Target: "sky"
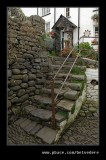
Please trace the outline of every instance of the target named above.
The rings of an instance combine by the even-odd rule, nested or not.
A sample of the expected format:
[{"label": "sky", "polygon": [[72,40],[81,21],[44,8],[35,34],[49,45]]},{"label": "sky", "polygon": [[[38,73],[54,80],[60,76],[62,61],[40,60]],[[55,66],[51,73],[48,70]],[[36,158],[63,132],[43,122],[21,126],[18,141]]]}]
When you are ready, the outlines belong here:
[{"label": "sky", "polygon": [[29,16],[28,17],[32,15],[36,15],[36,8],[21,8],[25,15],[25,16]]}]

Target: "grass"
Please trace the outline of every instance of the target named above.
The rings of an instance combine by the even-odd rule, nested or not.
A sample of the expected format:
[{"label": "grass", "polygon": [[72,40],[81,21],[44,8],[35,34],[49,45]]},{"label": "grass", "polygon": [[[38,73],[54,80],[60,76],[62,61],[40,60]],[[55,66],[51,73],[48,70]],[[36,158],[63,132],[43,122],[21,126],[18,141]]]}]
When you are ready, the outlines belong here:
[{"label": "grass", "polygon": [[83,60],[79,60],[76,64],[80,66],[83,66],[84,64]]},{"label": "grass", "polygon": [[48,56],[51,57],[57,56],[57,53],[54,51],[49,51]]},{"label": "grass", "polygon": [[68,112],[66,111],[60,111],[62,110],[58,111],[58,115],[59,114],[65,117],[66,118],[68,118]]},{"label": "grass", "polygon": [[72,71],[70,72],[77,75],[81,74],[79,75],[84,75],[85,73],[86,72],[77,67],[73,67]]},{"label": "grass", "polygon": [[75,104],[72,108],[71,113],[73,114],[75,110]]}]

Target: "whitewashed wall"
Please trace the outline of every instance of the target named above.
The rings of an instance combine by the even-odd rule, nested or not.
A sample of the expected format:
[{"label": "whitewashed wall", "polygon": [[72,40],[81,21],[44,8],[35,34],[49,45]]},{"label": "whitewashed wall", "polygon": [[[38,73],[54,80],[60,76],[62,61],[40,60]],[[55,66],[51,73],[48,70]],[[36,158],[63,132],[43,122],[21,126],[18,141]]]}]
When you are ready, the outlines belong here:
[{"label": "whitewashed wall", "polygon": [[[94,36],[94,29],[93,20],[91,18],[92,15],[96,13],[92,11],[98,8],[94,7],[96,8],[88,8],[82,7],[84,8],[80,8],[80,25],[79,36],[80,38],[83,34],[85,30],[89,30],[91,31],[91,35],[89,36]],[[70,8],[70,17],[68,19],[78,27],[78,8],[74,7],[75,8]],[[50,8],[50,12],[51,14],[42,17],[45,21],[46,22],[50,22],[50,30],[52,30],[51,28],[53,27],[54,23],[54,8]],[[66,8],[62,8],[62,7],[60,8],[56,8],[56,22],[62,13],[63,16],[66,16]],[[75,44],[78,40],[78,28],[75,28],[73,32],[73,44]],[[38,8],[38,15],[41,16],[42,16],[42,8]],[[90,44],[92,39],[84,39],[84,42],[90,42]],[[32,15],[37,14],[37,8],[35,8],[35,11],[33,8],[33,12],[34,14]],[[27,13],[28,15],[28,10],[26,11]],[[26,9],[22,10],[25,11],[25,10]]]}]

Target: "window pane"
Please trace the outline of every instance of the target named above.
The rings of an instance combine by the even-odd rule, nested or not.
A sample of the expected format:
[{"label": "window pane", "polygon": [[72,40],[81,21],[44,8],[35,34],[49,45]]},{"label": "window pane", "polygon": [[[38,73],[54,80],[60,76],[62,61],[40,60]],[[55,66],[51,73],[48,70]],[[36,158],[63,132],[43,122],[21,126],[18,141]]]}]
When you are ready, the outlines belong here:
[{"label": "window pane", "polygon": [[50,32],[50,22],[49,22],[47,23],[46,24],[46,32]]},{"label": "window pane", "polygon": [[42,8],[42,16],[47,14],[50,13],[50,8]]},{"label": "window pane", "polygon": [[66,17],[69,17],[70,15],[70,8],[66,8]]}]

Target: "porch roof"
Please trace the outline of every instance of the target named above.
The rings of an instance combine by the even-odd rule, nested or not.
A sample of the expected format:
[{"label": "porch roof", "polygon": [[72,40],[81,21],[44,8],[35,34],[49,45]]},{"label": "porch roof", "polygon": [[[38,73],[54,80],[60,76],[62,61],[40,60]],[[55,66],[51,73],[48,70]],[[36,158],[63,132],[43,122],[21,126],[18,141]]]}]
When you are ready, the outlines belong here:
[{"label": "porch roof", "polygon": [[67,18],[62,15],[60,15],[59,19],[58,19],[52,28],[53,29],[58,28],[56,27],[61,28],[63,28],[67,26],[67,25],[73,28],[74,28],[78,27],[73,23],[67,19]]}]

